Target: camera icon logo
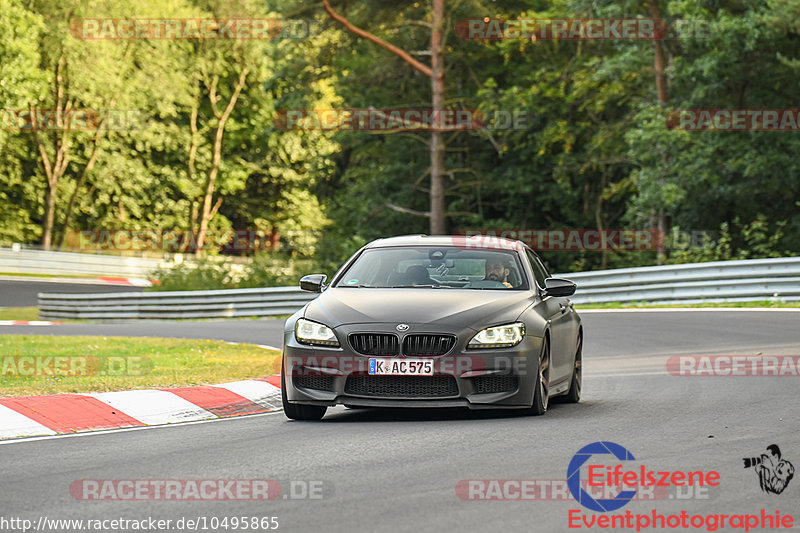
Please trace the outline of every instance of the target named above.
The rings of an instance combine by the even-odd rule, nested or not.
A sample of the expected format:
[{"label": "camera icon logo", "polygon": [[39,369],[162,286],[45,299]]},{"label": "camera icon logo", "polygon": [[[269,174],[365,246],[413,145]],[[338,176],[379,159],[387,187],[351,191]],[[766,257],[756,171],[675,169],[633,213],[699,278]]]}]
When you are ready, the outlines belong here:
[{"label": "camera icon logo", "polygon": [[774,494],[781,494],[785,489],[793,477],[794,473],[794,466],[788,461],[783,458],[778,444],[772,444],[766,447],[767,453],[763,454],[759,457],[755,457],[743,458],[744,468],[746,469],[753,468],[758,476],[760,487],[763,492]]}]

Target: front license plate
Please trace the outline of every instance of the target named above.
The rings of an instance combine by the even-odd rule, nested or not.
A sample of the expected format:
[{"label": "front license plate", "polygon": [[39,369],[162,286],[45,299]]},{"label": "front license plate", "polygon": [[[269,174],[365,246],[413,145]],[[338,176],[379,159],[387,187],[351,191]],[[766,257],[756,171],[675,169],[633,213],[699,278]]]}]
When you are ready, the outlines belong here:
[{"label": "front license plate", "polygon": [[369,358],[369,369],[368,373],[371,375],[408,375],[429,376],[433,375],[433,360],[423,359],[393,358]]}]

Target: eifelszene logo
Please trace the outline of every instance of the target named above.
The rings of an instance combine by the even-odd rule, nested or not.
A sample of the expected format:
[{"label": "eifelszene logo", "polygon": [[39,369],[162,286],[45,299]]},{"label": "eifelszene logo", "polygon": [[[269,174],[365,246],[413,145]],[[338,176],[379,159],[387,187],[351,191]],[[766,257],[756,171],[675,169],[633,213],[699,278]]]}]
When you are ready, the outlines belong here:
[{"label": "eifelszene logo", "polygon": [[[568,466],[567,483],[570,492],[577,502],[591,510],[601,512],[607,512],[616,510],[627,504],[636,494],[636,490],[628,490],[620,491],[613,499],[595,499],[584,490],[581,485],[581,467],[595,454],[610,454],[622,461],[635,461],[634,456],[626,449],[620,445],[612,442],[604,441],[589,444],[580,449],[573,457]],[[590,472],[590,485],[592,476]]]},{"label": "eifelszene logo", "polygon": [[[695,487],[716,486],[720,485],[720,474],[716,471],[692,471],[674,470],[656,471],[647,468],[645,464],[631,465],[626,467],[623,463],[637,461],[632,453],[619,444],[607,441],[601,441],[586,445],[575,454],[568,465],[567,482],[569,490],[575,500],[583,506],[593,511],[605,513],[619,509],[635,499],[638,487]],[[585,466],[587,487],[609,488],[618,491],[613,498],[596,499],[583,488],[581,478],[581,469]],[[612,466],[586,463],[594,456],[610,455],[620,463]]]},{"label": "eifelszene logo", "polygon": [[761,490],[768,493],[777,494],[781,494],[785,489],[793,477],[794,473],[794,467],[790,462],[782,458],[780,449],[777,444],[772,444],[766,447],[768,454],[763,454],[759,457],[743,458],[744,469],[753,468],[758,476]]}]

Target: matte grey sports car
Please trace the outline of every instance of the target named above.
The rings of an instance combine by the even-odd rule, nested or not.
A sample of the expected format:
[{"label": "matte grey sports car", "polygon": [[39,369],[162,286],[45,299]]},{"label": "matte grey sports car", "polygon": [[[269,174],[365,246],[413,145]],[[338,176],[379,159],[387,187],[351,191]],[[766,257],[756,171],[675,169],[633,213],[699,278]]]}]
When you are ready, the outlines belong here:
[{"label": "matte grey sports car", "polygon": [[420,236],[397,237],[373,241],[354,254],[326,286],[323,273],[303,277],[300,288],[322,294],[285,321],[282,390],[284,413],[291,419],[320,420],[329,406],[340,404],[350,407],[417,407],[520,408],[538,416],[545,413],[550,398],[558,397],[567,402],[580,401],[583,325],[567,297],[575,293],[576,285],[568,280],[552,278],[536,253],[521,242],[483,237]]}]

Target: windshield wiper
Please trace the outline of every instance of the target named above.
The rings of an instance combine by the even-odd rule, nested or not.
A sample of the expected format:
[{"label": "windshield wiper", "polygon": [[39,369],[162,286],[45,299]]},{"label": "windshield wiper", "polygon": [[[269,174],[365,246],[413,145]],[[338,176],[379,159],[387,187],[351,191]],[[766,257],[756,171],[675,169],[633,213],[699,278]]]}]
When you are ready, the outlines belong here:
[{"label": "windshield wiper", "polygon": [[415,285],[395,285],[390,288],[435,288],[433,289],[445,288],[449,289],[456,288],[448,285],[442,285],[420,284]]}]

